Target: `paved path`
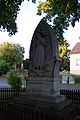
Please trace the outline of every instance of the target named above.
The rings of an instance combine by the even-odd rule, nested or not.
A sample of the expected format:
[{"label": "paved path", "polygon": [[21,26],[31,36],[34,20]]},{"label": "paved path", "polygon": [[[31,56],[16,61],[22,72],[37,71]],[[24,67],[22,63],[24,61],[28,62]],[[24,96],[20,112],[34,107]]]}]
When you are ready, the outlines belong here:
[{"label": "paved path", "polygon": [[10,86],[7,81],[8,80],[3,79],[1,80],[0,78],[0,88],[3,88],[10,87]]}]

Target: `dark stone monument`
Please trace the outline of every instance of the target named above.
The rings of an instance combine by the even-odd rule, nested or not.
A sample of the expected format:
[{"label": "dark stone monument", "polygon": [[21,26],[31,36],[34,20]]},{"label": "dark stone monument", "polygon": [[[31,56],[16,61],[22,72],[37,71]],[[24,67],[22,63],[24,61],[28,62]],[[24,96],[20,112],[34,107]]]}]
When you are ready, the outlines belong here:
[{"label": "dark stone monument", "polygon": [[[53,77],[59,74],[59,66],[58,68],[59,64],[60,60],[59,61],[58,47],[58,43],[55,32],[53,30],[46,22],[42,19],[38,25],[33,35],[30,48],[30,60],[29,75],[31,77]],[[57,71],[56,69],[57,67]]]},{"label": "dark stone monument", "polygon": [[[33,35],[30,47],[30,58],[29,71],[29,75],[27,83],[27,93],[33,94],[36,95],[34,94],[45,96],[54,96],[59,94],[59,84],[61,80],[61,76],[60,78],[59,73],[60,61],[58,51],[58,42],[56,36],[56,34],[50,26],[42,19],[38,25]],[[58,100],[56,99],[55,99],[56,101]]]},{"label": "dark stone monument", "polygon": [[[60,75],[59,77],[59,69],[61,60],[59,58],[58,46],[58,42],[57,40],[55,31],[53,31],[53,29],[42,19],[35,30],[33,35],[30,47],[29,69],[29,76],[27,80],[26,93],[23,98],[27,99],[26,100],[27,108],[32,109],[41,113],[46,113],[53,116],[55,120],[66,120],[66,115],[68,115],[74,108],[72,105],[70,101],[66,100],[65,97],[60,95],[59,88],[60,83],[62,79]],[[64,117],[65,119],[62,118]]]},{"label": "dark stone monument", "polygon": [[[55,32],[53,30],[46,22],[42,19],[38,25],[33,35],[30,48],[30,60],[28,61],[29,63],[29,75],[27,80],[26,93],[24,94],[19,95],[19,96],[18,100],[17,98],[13,105],[17,105],[20,109],[20,105],[22,110],[22,106],[26,108],[27,110],[31,112],[31,116],[32,115],[32,111],[34,111],[34,117],[36,112],[36,118],[36,119],[33,120],[37,120],[37,115],[39,117],[40,114],[40,118],[38,120],[66,120],[66,117],[73,109],[73,107],[70,101],[66,100],[65,97],[60,95],[59,92],[59,86],[61,79],[61,78],[59,75],[59,71],[60,61],[58,51],[58,43]],[[45,116],[46,116],[49,115],[49,119],[47,119],[47,117],[44,118],[46,119],[41,119]],[[38,111],[39,114],[37,114]],[[43,117],[41,116],[42,114],[43,116]],[[26,114],[28,114],[27,112]],[[31,118],[30,120],[32,120]],[[67,119],[68,119],[69,117]]]}]

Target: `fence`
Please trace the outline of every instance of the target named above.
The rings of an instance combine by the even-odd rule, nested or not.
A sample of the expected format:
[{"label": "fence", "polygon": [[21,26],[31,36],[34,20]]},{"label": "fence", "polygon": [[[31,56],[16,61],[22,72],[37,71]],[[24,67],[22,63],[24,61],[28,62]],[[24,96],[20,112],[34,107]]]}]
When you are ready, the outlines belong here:
[{"label": "fence", "polygon": [[[29,110],[28,110],[24,108],[19,108],[19,106],[16,110],[16,108],[13,109],[12,107],[12,111],[10,108],[10,110],[6,110],[2,112],[0,116],[2,118],[0,120],[58,120],[60,119],[56,119],[54,115],[52,115],[52,116],[47,114],[47,113],[37,111]],[[5,115],[4,116],[4,114],[5,114]]]},{"label": "fence", "polygon": [[9,102],[12,102],[14,98],[19,96],[20,93],[22,93],[26,92],[26,88],[15,89],[11,88],[0,88],[0,107],[6,106]]},{"label": "fence", "polygon": [[64,120],[64,117],[62,115],[64,114],[58,115],[60,113],[56,113],[56,112],[52,110],[53,111],[48,110],[50,111],[47,110],[47,112],[44,108],[43,110],[39,109],[33,109],[33,107],[29,106],[31,107],[25,106],[23,105],[22,107],[19,103],[19,105],[11,104],[13,105],[9,105],[7,109],[1,110],[1,114],[0,115],[1,119],[0,120]]},{"label": "fence", "polygon": [[[32,107],[33,108],[29,107],[28,109],[28,106],[25,106],[24,102],[22,106],[19,102],[19,104],[15,104],[15,102],[14,102],[7,105],[9,106],[4,108],[6,109],[0,109],[0,120],[64,120],[63,117],[65,116],[61,116],[60,114],[60,116],[57,114],[56,113],[55,115],[56,111],[53,111],[52,114],[50,111],[42,110],[43,109],[39,110],[35,108],[35,109]],[[18,97],[20,92],[21,93],[22,93],[26,91],[26,90],[25,88],[18,90],[20,89],[16,90],[15,90],[11,88],[6,88],[8,89],[0,89],[1,97],[1,101],[2,103],[6,103],[6,100],[10,102],[12,98],[13,99],[14,97]],[[79,96],[78,97],[80,97],[80,91],[63,90],[60,90],[60,93],[67,96],[65,97],[68,99],[72,99],[74,100],[74,98],[77,98],[73,96],[76,96],[76,93],[79,93]],[[54,112],[54,115],[53,113]]]},{"label": "fence", "polygon": [[61,94],[66,96],[66,99],[71,99],[72,101],[72,103],[74,103],[78,105],[80,105],[80,90],[65,90],[61,89],[60,91],[60,95]]}]

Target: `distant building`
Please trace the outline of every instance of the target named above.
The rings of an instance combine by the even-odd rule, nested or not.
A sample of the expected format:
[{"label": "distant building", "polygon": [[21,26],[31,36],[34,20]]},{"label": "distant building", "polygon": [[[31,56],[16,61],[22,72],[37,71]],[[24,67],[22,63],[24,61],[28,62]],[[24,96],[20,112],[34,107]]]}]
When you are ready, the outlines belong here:
[{"label": "distant building", "polygon": [[78,42],[71,51],[70,54],[70,73],[75,74],[80,74],[80,42]]}]

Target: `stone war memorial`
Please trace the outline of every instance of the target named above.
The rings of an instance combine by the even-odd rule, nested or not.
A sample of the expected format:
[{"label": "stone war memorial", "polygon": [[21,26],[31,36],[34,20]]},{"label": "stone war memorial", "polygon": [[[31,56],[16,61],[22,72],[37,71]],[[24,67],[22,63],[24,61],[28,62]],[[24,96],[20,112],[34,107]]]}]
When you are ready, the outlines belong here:
[{"label": "stone war memorial", "polygon": [[30,58],[29,72],[29,76],[27,86],[27,91],[33,94],[36,94],[44,96],[55,96],[53,95],[59,92],[58,88],[58,84],[61,80],[61,77],[59,75],[59,71],[60,61],[58,51],[58,43],[55,32],[52,29],[46,22],[42,19],[38,25],[33,35],[30,47],[30,56],[29,60]]},{"label": "stone war memorial", "polygon": [[59,58],[58,46],[58,42],[55,31],[53,31],[53,30],[47,22],[42,19],[37,26],[34,32],[31,43],[30,47],[29,56],[28,77],[26,81],[26,93],[20,95],[19,99],[16,99],[16,104],[18,104],[20,109],[20,105],[22,109],[25,105],[25,109],[27,109],[27,113],[25,112],[27,115],[28,113],[30,114],[25,116],[28,116],[28,120],[29,120],[30,117],[30,120],[70,120],[69,113],[74,109],[71,102],[68,99],[67,101],[63,95],[60,95],[59,85],[61,80],[62,80],[61,76],[59,74],[59,69],[61,60]]},{"label": "stone war memorial", "polygon": [[65,99],[65,97],[60,95],[59,86],[61,80],[61,76],[59,76],[59,69],[61,60],[59,58],[58,46],[58,42],[55,31],[53,31],[53,30],[47,22],[42,19],[37,26],[34,32],[31,43],[30,47],[29,56],[29,75],[27,80],[26,93],[26,99],[28,107],[36,111],[49,114],[50,117],[51,115],[54,120],[66,120],[66,118],[65,118],[67,113],[71,112],[72,109],[71,102]]},{"label": "stone war memorial", "polygon": [[[44,20],[41,20],[36,29],[33,35],[30,48],[30,61],[29,76],[32,77],[52,77],[56,76],[60,77],[58,76],[59,72],[59,62],[58,47],[58,43],[55,32],[52,29]],[[58,66],[58,70],[57,68]]]}]

